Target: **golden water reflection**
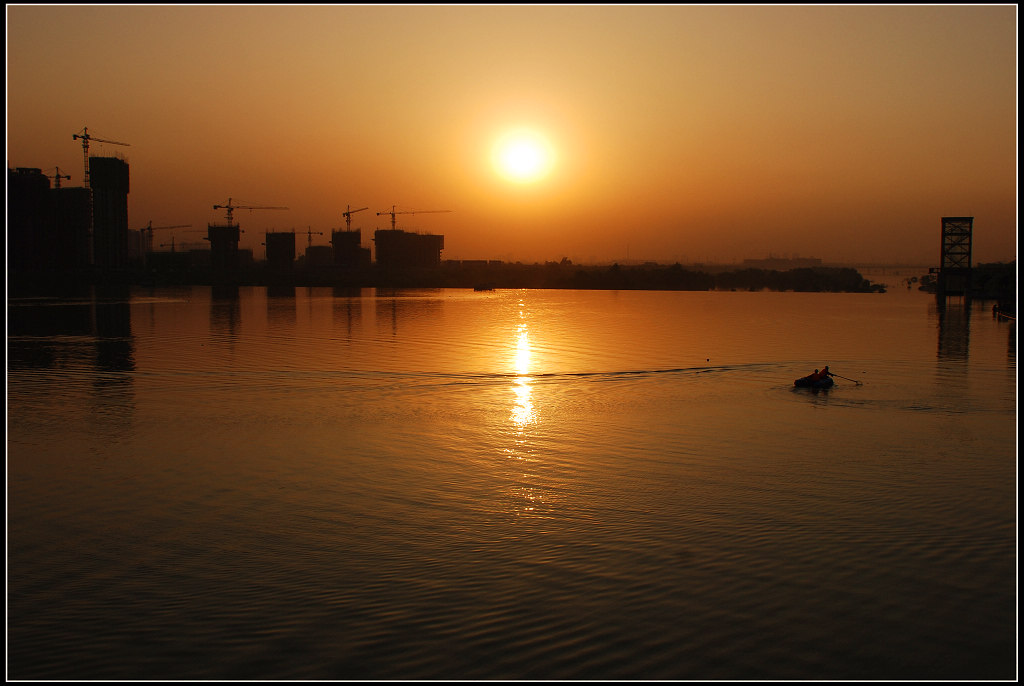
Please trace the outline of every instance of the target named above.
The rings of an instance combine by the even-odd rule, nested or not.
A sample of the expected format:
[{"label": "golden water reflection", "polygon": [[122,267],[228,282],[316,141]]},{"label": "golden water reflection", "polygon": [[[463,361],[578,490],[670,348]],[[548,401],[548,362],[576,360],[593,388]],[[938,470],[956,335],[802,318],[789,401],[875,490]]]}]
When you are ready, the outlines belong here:
[{"label": "golden water reflection", "polygon": [[531,396],[531,388],[529,384],[529,379],[520,377],[517,381],[513,389],[516,396],[511,418],[514,423],[521,431],[536,420],[536,416]]},{"label": "golden water reflection", "polygon": [[[512,444],[506,451],[509,456],[522,462],[523,468],[527,468],[527,463],[532,462],[528,429],[538,420],[532,396],[531,359],[531,350],[528,326],[525,320],[524,303],[520,301],[518,314],[520,319],[515,336],[515,349],[513,363],[515,375],[512,387],[514,398],[510,417],[513,431]],[[512,488],[510,492],[512,499],[511,512],[521,515],[535,512],[542,503],[544,490],[535,484],[536,474],[524,473],[517,479],[520,483]]]},{"label": "golden water reflection", "polygon": [[[515,396],[511,417],[513,424],[521,431],[537,420],[532,397],[531,378],[529,377],[530,365],[530,348],[528,326],[524,323],[520,323],[517,330],[515,365],[517,375],[513,389]],[[519,317],[523,316],[522,310]]]}]

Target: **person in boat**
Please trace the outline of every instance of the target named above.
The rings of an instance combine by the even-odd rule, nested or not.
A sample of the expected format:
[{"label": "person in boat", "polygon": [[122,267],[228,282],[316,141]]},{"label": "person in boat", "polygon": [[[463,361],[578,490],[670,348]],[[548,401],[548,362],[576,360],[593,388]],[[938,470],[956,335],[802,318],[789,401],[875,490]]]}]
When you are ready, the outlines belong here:
[{"label": "person in boat", "polygon": [[821,370],[815,369],[814,373],[809,376],[808,379],[809,381],[816,382],[824,379],[832,375],[827,365]]},{"label": "person in boat", "polygon": [[827,364],[825,368],[819,372],[816,370],[814,370],[814,374],[811,375],[811,381],[821,381],[822,379],[826,379],[834,374],[830,372],[829,373]]}]

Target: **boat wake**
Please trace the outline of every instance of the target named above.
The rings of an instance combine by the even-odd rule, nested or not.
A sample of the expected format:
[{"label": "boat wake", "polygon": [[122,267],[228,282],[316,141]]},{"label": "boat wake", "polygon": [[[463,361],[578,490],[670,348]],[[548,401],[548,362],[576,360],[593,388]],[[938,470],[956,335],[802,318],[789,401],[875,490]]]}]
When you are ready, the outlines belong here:
[{"label": "boat wake", "polygon": [[504,382],[528,379],[532,382],[538,383],[577,380],[599,382],[610,382],[647,377],[676,376],[688,376],[699,377],[707,375],[727,375],[739,373],[748,374],[772,370],[772,365],[758,363],[756,364],[724,365],[640,369],[552,372],[522,373],[513,372],[491,373],[435,374],[414,375],[420,378],[433,378],[451,383],[472,383]]}]

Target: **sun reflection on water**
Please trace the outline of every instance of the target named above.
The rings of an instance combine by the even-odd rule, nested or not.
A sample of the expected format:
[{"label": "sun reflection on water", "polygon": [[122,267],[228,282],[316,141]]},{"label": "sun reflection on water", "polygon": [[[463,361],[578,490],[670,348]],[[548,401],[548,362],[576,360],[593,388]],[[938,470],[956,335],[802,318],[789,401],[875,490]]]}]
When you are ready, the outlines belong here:
[{"label": "sun reflection on water", "polygon": [[527,320],[529,313],[521,299],[518,304],[518,322],[514,338],[515,346],[511,363],[515,373],[512,386],[513,400],[510,417],[511,425],[511,443],[505,453],[516,462],[514,468],[517,472],[514,483],[509,490],[509,513],[517,517],[524,516],[537,517],[548,506],[547,499],[548,489],[539,474],[535,469],[537,461],[532,433],[539,419],[532,394],[533,388],[530,333]]},{"label": "sun reflection on water", "polygon": [[529,385],[529,379],[521,378],[517,380],[513,390],[516,396],[515,402],[512,412],[512,421],[519,429],[524,429],[536,420],[535,412],[531,396],[531,389]]},{"label": "sun reflection on water", "polygon": [[529,334],[527,325],[524,323],[519,325],[517,332],[516,356],[515,360],[516,372],[521,376],[529,374],[530,358]]},{"label": "sun reflection on water", "polygon": [[[522,430],[537,420],[532,398],[531,380],[529,376],[530,366],[530,348],[528,327],[524,322],[518,325],[516,346],[515,365],[517,375],[513,389],[515,396],[511,419],[515,426]],[[524,314],[520,312],[520,318]]]}]

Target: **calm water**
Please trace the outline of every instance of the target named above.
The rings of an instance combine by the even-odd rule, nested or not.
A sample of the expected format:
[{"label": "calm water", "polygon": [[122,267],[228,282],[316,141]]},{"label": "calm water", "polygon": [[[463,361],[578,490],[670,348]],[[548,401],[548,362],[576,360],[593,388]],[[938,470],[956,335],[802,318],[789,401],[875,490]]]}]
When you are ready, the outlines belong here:
[{"label": "calm water", "polygon": [[[225,294],[194,288],[8,302],[8,677],[24,679],[1013,679],[1016,674],[1016,323],[995,320],[984,304],[937,309],[932,296],[897,288],[886,294],[529,291],[351,291],[243,288]],[[828,392],[794,389],[791,381],[826,363],[843,378]]]}]

